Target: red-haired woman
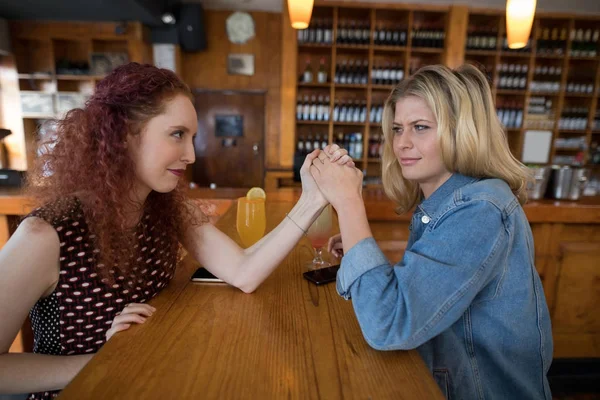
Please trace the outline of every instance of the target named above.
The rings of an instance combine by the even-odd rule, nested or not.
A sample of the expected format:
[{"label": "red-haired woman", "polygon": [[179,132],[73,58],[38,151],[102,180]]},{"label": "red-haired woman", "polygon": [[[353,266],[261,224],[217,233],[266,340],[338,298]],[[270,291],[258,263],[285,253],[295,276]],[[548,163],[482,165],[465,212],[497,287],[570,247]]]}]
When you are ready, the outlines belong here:
[{"label": "red-haired woman", "polygon": [[[114,333],[128,329],[132,323],[142,323],[156,310],[145,303],[161,291],[173,277],[181,244],[197,260],[216,276],[248,293],[253,292],[286,256],[327,203],[307,169],[320,151],[309,154],[301,170],[303,190],[299,201],[284,220],[258,243],[244,250],[209,223],[201,209],[186,199],[182,176],[186,167],[195,161],[193,141],[197,130],[197,118],[189,88],[172,72],[147,65],[131,63],[117,69],[98,84],[97,90],[83,109],[72,110],[57,124],[56,135],[45,146],[50,149],[38,158],[30,176],[29,189],[40,206],[25,218],[0,253],[0,393],[31,393],[31,399],[52,398],[70,381]],[[35,336],[34,354],[8,354],[9,347],[29,312]],[[354,165],[345,151],[334,146],[323,155],[342,164]]]}]

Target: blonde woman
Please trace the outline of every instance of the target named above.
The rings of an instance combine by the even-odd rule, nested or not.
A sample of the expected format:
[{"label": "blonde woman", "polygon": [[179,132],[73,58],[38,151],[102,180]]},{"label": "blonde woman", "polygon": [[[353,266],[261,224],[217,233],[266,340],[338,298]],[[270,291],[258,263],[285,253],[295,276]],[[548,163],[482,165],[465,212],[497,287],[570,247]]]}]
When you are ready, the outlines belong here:
[{"label": "blonde woman", "polygon": [[489,85],[483,74],[472,66],[464,66],[454,71],[442,66],[431,66],[422,69],[394,89],[385,104],[383,126],[385,145],[382,163],[383,185],[388,196],[397,203],[399,214],[415,208],[410,227],[411,232],[403,259],[395,265],[390,264],[372,237],[361,195],[362,174],[358,170],[334,165],[323,154],[313,161],[311,171],[322,192],[338,212],[341,234],[330,239],[329,248],[334,255],[345,254],[337,278],[338,293],[347,299],[352,298],[356,315],[366,340],[373,348],[381,350],[417,349],[446,397],[450,399],[552,399],[546,375],[551,363],[553,347],[549,314],[540,279],[534,266],[532,234],[522,207],[526,200],[526,183],[529,178],[526,168],[511,155],[502,127],[497,118]]}]

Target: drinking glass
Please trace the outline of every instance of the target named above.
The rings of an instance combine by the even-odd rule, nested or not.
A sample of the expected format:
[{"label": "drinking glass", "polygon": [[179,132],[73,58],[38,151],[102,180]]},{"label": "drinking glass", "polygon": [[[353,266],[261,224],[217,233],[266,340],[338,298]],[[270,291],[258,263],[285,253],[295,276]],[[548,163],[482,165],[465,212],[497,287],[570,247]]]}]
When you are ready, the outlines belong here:
[{"label": "drinking glass", "polygon": [[307,235],[313,248],[314,248],[315,256],[311,263],[307,265],[310,270],[318,269],[330,266],[330,263],[322,259],[322,249],[327,243],[332,231],[332,209],[331,205],[327,205],[318,217],[309,228],[307,232]]},{"label": "drinking glass", "polygon": [[236,227],[242,242],[246,248],[251,246],[262,238],[265,232],[266,227],[265,204],[265,199],[256,199],[248,200],[246,197],[238,198],[237,211]]}]

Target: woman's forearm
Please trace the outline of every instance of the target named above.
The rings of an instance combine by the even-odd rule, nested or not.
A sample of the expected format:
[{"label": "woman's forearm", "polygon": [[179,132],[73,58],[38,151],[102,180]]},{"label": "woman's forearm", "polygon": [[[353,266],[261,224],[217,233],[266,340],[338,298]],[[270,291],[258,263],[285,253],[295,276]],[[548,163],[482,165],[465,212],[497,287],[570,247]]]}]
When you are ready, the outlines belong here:
[{"label": "woman's forearm", "polygon": [[239,280],[236,286],[246,292],[252,292],[262,283],[283,260],[294,247],[318,216],[324,207],[307,198],[301,197],[292,210],[288,214],[289,218],[284,218],[278,226],[258,242],[244,251],[239,270]]},{"label": "woman's forearm", "polygon": [[343,248],[345,254],[355,245],[362,240],[372,236],[366,213],[365,206],[362,198],[357,197],[356,199],[348,200],[337,206],[336,210],[338,214],[339,225],[342,238]]},{"label": "woman's forearm", "polygon": [[7,353],[0,355],[0,393],[10,394],[39,392],[63,389],[79,372],[92,358],[93,354],[67,356],[57,356],[29,353]]}]

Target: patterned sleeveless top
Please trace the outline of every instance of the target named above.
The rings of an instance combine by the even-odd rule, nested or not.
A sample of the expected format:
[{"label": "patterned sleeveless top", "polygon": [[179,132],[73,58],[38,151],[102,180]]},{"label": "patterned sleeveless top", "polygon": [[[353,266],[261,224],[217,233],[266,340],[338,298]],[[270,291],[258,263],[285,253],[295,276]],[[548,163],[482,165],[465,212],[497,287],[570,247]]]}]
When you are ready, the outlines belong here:
[{"label": "patterned sleeveless top", "polygon": [[[106,341],[105,333],[111,326],[113,319],[128,303],[144,303],[156,296],[170,281],[174,274],[177,261],[177,253],[167,241],[164,232],[156,232],[149,224],[149,215],[144,215],[136,228],[136,244],[133,249],[138,255],[130,275],[124,276],[112,269],[108,272],[114,275],[114,283],[110,284],[98,274],[98,268],[104,267],[96,262],[99,250],[94,247],[94,235],[89,232],[81,203],[76,197],[33,210],[26,218],[34,216],[42,219],[52,225],[58,234],[60,245],[60,265],[59,280],[55,290],[48,296],[39,300],[30,311],[30,315],[34,336],[34,353],[53,355],[75,355],[96,353]],[[50,399],[58,396],[59,391],[50,391],[30,394],[29,399]]]}]

